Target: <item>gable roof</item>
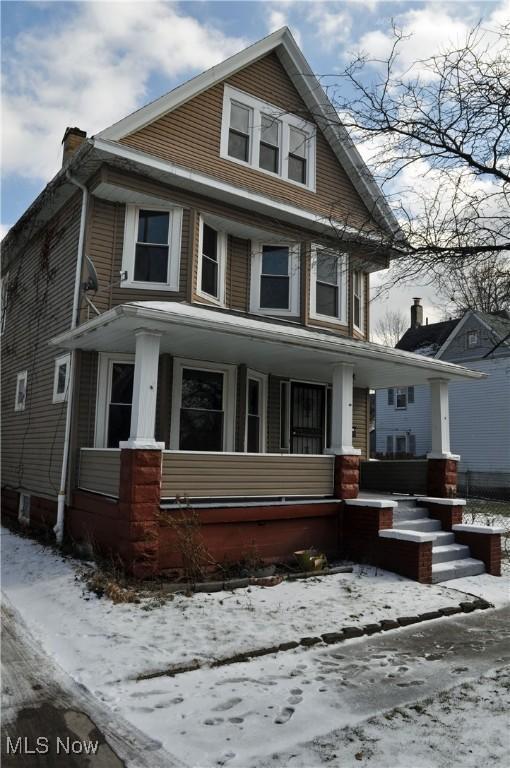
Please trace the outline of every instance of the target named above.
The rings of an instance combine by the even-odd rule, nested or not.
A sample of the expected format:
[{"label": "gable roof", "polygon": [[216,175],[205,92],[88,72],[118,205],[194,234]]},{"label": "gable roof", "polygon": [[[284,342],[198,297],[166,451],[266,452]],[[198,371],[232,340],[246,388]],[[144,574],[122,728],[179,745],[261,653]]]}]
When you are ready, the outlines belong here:
[{"label": "gable roof", "polygon": [[403,243],[403,237],[398,223],[384,196],[340,120],[334,107],[326,95],[293,37],[288,27],[284,27],[191,79],[159,98],[98,133],[95,138],[111,142],[116,142],[156,120],[242,69],[274,51],[281,63],[351,181],[373,217],[382,229]]},{"label": "gable roof", "polygon": [[395,348],[434,358],[460,322],[460,318],[451,320],[420,326],[416,328],[410,328],[406,331],[397,344]]}]

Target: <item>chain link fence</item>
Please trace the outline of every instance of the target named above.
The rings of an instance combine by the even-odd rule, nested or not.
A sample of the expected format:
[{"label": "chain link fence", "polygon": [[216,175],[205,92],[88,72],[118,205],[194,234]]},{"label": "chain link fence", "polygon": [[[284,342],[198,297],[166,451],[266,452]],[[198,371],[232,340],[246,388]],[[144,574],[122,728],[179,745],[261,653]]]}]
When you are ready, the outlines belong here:
[{"label": "chain link fence", "polygon": [[504,499],[500,490],[494,491],[490,489],[471,493],[468,485],[459,489],[459,495],[466,499],[466,505],[463,516],[463,522],[467,524],[480,524],[500,527],[505,530],[501,540],[502,546],[502,571],[510,575],[510,498]]}]

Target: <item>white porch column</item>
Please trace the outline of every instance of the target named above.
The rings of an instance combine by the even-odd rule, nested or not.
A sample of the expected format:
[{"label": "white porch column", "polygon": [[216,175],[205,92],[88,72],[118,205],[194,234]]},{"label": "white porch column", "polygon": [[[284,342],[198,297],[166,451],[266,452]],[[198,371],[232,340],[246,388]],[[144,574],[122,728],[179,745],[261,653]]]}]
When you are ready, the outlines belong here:
[{"label": "white porch column", "polygon": [[120,443],[120,449],[164,449],[164,443],[156,442],[155,437],[155,425],[157,390],[160,341],[160,334],[155,332],[141,330],[136,332],[135,362],[130,435],[129,440]]},{"label": "white porch column", "polygon": [[448,380],[442,379],[430,379],[431,403],[431,451],[426,458],[435,459],[458,459],[459,457],[451,454],[450,449],[449,403],[448,390]]},{"label": "white porch column", "polygon": [[338,363],[333,368],[332,391],[331,447],[330,452],[336,455],[358,455],[362,452],[352,446],[353,415],[353,390],[354,366],[346,363]]}]

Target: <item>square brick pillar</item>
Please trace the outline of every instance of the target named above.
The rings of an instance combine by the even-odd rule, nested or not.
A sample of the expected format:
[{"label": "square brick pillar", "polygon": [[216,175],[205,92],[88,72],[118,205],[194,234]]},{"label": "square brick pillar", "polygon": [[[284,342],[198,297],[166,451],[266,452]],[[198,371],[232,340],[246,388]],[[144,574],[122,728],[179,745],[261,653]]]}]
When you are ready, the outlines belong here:
[{"label": "square brick pillar", "polygon": [[128,571],[137,578],[144,578],[155,574],[158,569],[159,543],[159,521],[162,454],[161,450],[121,449],[119,499],[119,511],[126,522],[125,529],[125,537],[120,543],[121,557]]},{"label": "square brick pillar", "polygon": [[472,557],[480,560],[484,562],[488,574],[495,576],[501,576],[501,534],[505,532],[503,528],[485,526],[469,525],[454,525],[453,530],[457,543],[469,546]]},{"label": "square brick pillar", "polygon": [[429,457],[427,461],[427,495],[431,497],[448,498],[454,498],[457,494],[457,474],[458,458],[431,458]]},{"label": "square brick pillar", "polygon": [[357,498],[359,490],[360,464],[360,455],[335,455],[334,476],[334,497],[340,499],[352,499]]}]

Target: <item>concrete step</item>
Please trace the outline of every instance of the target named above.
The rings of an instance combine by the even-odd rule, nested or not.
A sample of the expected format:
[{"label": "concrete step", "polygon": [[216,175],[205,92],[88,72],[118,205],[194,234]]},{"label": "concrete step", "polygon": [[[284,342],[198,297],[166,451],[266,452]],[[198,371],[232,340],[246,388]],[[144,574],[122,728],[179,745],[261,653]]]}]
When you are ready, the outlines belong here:
[{"label": "concrete step", "polygon": [[403,498],[395,497],[394,500],[397,501],[398,508],[413,508],[417,505],[417,501],[415,497],[407,497]]},{"label": "concrete step", "polygon": [[467,557],[461,559],[434,564],[432,566],[432,583],[438,583],[446,581],[465,577],[478,575],[485,572],[485,566],[483,562],[473,558]]},{"label": "concrete step", "polygon": [[410,520],[423,519],[428,517],[428,510],[423,507],[413,507],[415,508],[407,507],[402,508],[398,507],[394,511],[394,519],[399,521],[406,520]]},{"label": "concrete step", "polygon": [[441,525],[440,521],[427,518],[418,518],[420,519],[406,520],[398,520],[398,527],[394,522],[394,527],[404,530],[409,530],[423,532],[430,532],[441,531]]},{"label": "concrete step", "polygon": [[433,564],[441,563],[456,560],[460,558],[470,558],[470,551],[468,546],[456,544],[437,545],[433,544],[432,553],[432,560]]},{"label": "concrete step", "polygon": [[455,537],[453,533],[449,532],[440,531],[435,534],[433,542],[433,551],[434,547],[438,547],[444,545],[449,545],[455,543]]}]

